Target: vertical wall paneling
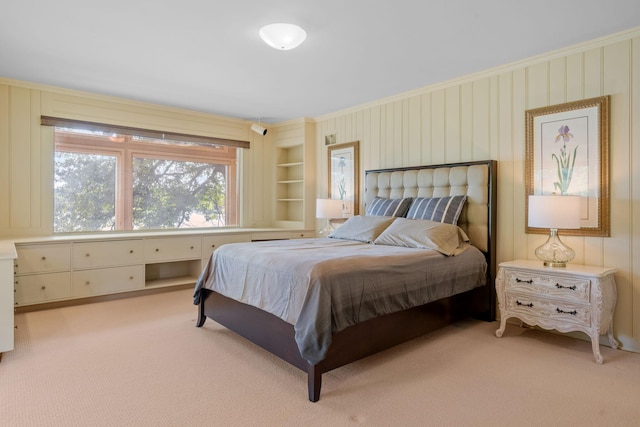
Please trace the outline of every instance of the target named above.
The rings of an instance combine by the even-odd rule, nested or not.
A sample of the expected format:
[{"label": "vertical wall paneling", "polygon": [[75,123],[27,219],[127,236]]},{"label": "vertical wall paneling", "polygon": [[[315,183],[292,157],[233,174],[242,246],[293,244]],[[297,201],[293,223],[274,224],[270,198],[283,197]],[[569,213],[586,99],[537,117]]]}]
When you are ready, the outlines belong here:
[{"label": "vertical wall paneling", "polygon": [[[533,253],[528,250],[527,241],[527,236],[524,232],[525,226],[525,199],[526,195],[525,182],[525,167],[526,151],[525,128],[525,111],[527,107],[527,74],[526,69],[514,70],[512,77],[513,81],[512,107],[513,163],[513,186],[514,190],[512,196],[499,191],[499,205],[502,194],[505,198],[504,203],[512,202],[514,229],[512,230],[514,242],[514,254],[503,259],[526,259],[531,257]],[[501,226],[497,235],[509,230],[503,230]]]},{"label": "vertical wall paneling", "polygon": [[[372,141],[371,134],[372,125],[371,114],[371,109],[366,109],[368,110],[363,111],[362,118],[362,128],[361,132],[358,137],[358,140],[361,141],[360,145],[364,144],[364,141]],[[360,159],[360,169],[361,175],[367,170],[371,169],[371,165],[370,158],[366,155],[368,151],[361,148],[359,149]]]},{"label": "vertical wall paneling", "polygon": [[10,200],[10,144],[9,121],[9,111],[10,105],[9,90],[9,86],[0,84],[0,202],[0,231],[0,235],[3,235],[2,230],[7,230],[10,225],[9,219],[10,215],[10,203],[7,202]]},{"label": "vertical wall paneling", "polygon": [[411,150],[409,134],[409,99],[406,99],[401,102],[401,108],[400,113],[395,113],[400,116],[398,119],[401,123],[401,129],[400,131],[402,143],[402,158],[400,164],[403,165],[407,165],[411,164],[411,160],[410,155]]},{"label": "vertical wall paneling", "polygon": [[566,59],[566,102],[569,102],[584,99],[584,55],[580,53],[569,55]]},{"label": "vertical wall paneling", "polygon": [[445,125],[446,127],[445,104],[445,91],[441,89],[434,91],[431,95],[431,116],[430,125],[431,129],[430,160],[433,164],[446,163],[445,153],[446,155],[446,149],[445,144],[446,138]]},{"label": "vertical wall paneling", "polygon": [[371,109],[371,138],[369,142],[365,141],[360,141],[360,151],[363,152],[370,151],[369,160],[369,165],[368,169],[376,169],[384,167],[384,163],[381,157],[382,145],[382,109],[379,105]]},{"label": "vertical wall paneling", "polygon": [[460,87],[460,136],[461,144],[460,148],[461,152],[461,161],[467,161],[473,159],[474,142],[473,123],[473,84],[470,82],[465,82]]},{"label": "vertical wall paneling", "polygon": [[394,167],[396,163],[395,159],[402,156],[401,149],[401,145],[396,136],[395,129],[396,131],[396,117],[397,103],[388,103],[386,106],[383,124],[384,124],[383,140],[385,149],[384,151],[383,158],[385,163],[385,167]]},{"label": "vertical wall paneling", "polygon": [[426,93],[421,96],[421,114],[422,118],[421,141],[421,164],[427,165],[432,163],[432,153],[431,149],[432,145],[431,106],[431,93]]},{"label": "vertical wall paneling", "polygon": [[483,78],[473,82],[473,133],[474,137],[473,154],[473,159],[486,159],[490,158],[490,110],[491,106],[490,97],[490,83],[489,78]]},{"label": "vertical wall paneling", "polygon": [[406,155],[407,146],[404,139],[404,118],[404,107],[405,101],[398,101],[394,103],[393,122],[393,132],[391,136],[393,142],[391,145],[396,146],[393,158],[393,166],[396,167],[402,166]]},{"label": "vertical wall paneling", "polygon": [[[499,76],[498,83],[498,119],[497,123],[498,129],[497,141],[498,147],[498,154],[496,158],[498,162],[498,200],[497,213],[498,221],[505,230],[514,230],[516,226],[514,223],[513,206],[505,201],[514,200],[514,175],[513,146],[514,142],[512,122],[513,108],[512,102],[513,92],[513,81],[511,73],[504,73]],[[499,259],[503,259],[514,252],[514,233],[497,233],[497,255]]]},{"label": "vertical wall paneling", "polygon": [[39,127],[40,143],[40,188],[39,192],[40,196],[41,218],[40,230],[39,234],[44,235],[49,235],[53,234],[53,221],[51,220],[54,216],[54,196],[52,191],[45,190],[51,188],[51,184],[54,174],[54,162],[46,159],[54,159],[54,129],[51,127]]},{"label": "vertical wall paneling", "polygon": [[549,105],[549,85],[548,81],[549,77],[549,62],[540,62],[540,63],[532,65],[526,68],[527,74],[527,92],[526,96],[527,102],[526,109],[531,109]]},{"label": "vertical wall paneling", "polygon": [[42,197],[43,193],[41,185],[43,169],[41,166],[44,160],[41,156],[42,152],[40,132],[41,132],[40,117],[41,117],[40,108],[40,91],[36,90],[30,90],[30,114],[29,118],[30,130],[29,132],[30,136],[29,147],[30,145],[31,173],[30,181],[31,185],[29,194],[31,198],[30,202],[31,220],[30,227],[36,229],[42,229],[42,219]]},{"label": "vertical wall paneling", "polygon": [[584,78],[585,82],[584,87],[584,98],[586,99],[606,95],[603,92],[603,79],[602,75],[603,63],[602,55],[603,49],[602,47],[598,47],[585,51],[584,56]]},{"label": "vertical wall paneling", "polygon": [[445,162],[449,163],[460,162],[462,155],[461,151],[460,106],[460,86],[453,86],[445,90],[445,115],[446,119],[445,126]]},{"label": "vertical wall paneling", "polygon": [[631,130],[631,185],[632,191],[631,198],[632,202],[631,209],[631,230],[630,237],[632,242],[630,258],[636,261],[631,264],[630,278],[632,287],[633,295],[632,315],[634,319],[632,326],[632,335],[635,342],[640,341],[640,321],[638,313],[640,313],[640,266],[636,260],[640,259],[640,172],[640,126],[640,36],[631,40],[632,46],[631,55],[632,59],[630,71],[631,79]]},{"label": "vertical wall paneling", "polygon": [[408,154],[408,165],[416,166],[421,164],[422,150],[421,138],[422,130],[422,122],[421,118],[422,110],[421,96],[413,96],[408,101],[408,111],[407,115],[408,121],[407,125],[408,131],[407,137],[409,149],[407,150]]},{"label": "vertical wall paneling", "polygon": [[489,132],[488,136],[489,144],[489,150],[486,158],[493,159],[497,159],[499,155],[499,148],[498,144],[499,132],[500,127],[499,126],[499,76],[491,76],[489,80]]},{"label": "vertical wall paneling", "polygon": [[611,95],[611,116],[616,119],[610,121],[610,163],[616,167],[611,168],[610,178],[611,218],[611,237],[604,239],[604,248],[603,252],[605,265],[618,267],[616,278],[618,290],[618,303],[615,317],[619,339],[625,344],[632,335],[632,313],[633,297],[630,279],[630,273],[632,264],[631,253],[631,217],[630,213],[631,205],[631,156],[632,148],[630,144],[631,113],[630,106],[630,89],[631,44],[630,40],[620,42],[606,46],[603,53],[603,86],[604,92]]},{"label": "vertical wall paneling", "polygon": [[10,153],[10,181],[11,185],[9,198],[10,212],[10,227],[16,229],[28,229],[31,222],[30,192],[31,188],[31,127],[30,120],[31,114],[30,99],[30,90],[22,87],[11,87],[9,96],[10,100],[9,125]]},{"label": "vertical wall paneling", "polygon": [[560,104],[566,102],[567,75],[566,72],[566,58],[562,57],[552,59],[549,63],[549,104],[551,105]]}]

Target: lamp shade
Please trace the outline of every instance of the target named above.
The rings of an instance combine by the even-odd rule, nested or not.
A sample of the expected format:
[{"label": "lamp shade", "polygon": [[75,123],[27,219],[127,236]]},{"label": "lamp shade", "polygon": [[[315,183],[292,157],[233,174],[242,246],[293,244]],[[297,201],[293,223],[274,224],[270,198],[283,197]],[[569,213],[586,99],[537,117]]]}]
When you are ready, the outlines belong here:
[{"label": "lamp shade", "polygon": [[342,218],[342,200],[336,199],[317,199],[316,204],[316,218],[323,218],[327,219]]},{"label": "lamp shade", "polygon": [[558,229],[577,229],[581,227],[581,196],[551,195],[530,195],[528,201],[528,227]]},{"label": "lamp shade", "polygon": [[306,32],[300,27],[294,24],[282,23],[275,23],[264,26],[259,30],[259,34],[265,43],[274,48],[280,50],[288,50],[293,49],[300,45],[306,38]]}]

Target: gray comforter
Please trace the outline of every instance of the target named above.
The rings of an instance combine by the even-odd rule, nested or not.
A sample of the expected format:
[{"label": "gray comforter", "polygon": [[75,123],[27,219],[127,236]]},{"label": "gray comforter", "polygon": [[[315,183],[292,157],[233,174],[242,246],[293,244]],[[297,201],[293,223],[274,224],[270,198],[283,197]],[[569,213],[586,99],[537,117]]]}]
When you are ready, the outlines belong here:
[{"label": "gray comforter", "polygon": [[431,250],[374,245],[352,241],[322,238],[226,244],[213,253],[196,284],[193,304],[200,304],[201,289],[209,289],[236,300],[262,309],[275,315],[294,326],[296,340],[302,357],[312,364],[316,364],[324,358],[331,341],[331,334],[359,322],[447,297],[486,284],[486,262],[482,252],[471,246],[459,255],[448,257]]}]

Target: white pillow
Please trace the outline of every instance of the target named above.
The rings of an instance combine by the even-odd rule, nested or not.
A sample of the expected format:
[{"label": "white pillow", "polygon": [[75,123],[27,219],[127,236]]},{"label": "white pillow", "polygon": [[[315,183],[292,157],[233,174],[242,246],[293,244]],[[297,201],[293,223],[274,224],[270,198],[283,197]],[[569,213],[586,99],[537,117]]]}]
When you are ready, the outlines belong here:
[{"label": "white pillow", "polygon": [[457,255],[467,248],[469,239],[462,229],[455,225],[427,220],[415,219],[397,218],[393,223],[386,228],[374,242],[377,245],[387,245],[413,248],[432,249],[437,251],[447,256]]},{"label": "white pillow", "polygon": [[329,234],[329,238],[360,241],[368,243],[372,243],[396,218],[392,217],[376,216],[352,216],[344,224]]}]

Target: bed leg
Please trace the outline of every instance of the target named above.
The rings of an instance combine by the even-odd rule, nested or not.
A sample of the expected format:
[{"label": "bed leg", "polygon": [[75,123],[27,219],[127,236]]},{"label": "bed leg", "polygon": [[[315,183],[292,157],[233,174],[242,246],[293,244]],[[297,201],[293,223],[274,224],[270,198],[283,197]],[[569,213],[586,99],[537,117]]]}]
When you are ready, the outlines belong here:
[{"label": "bed leg", "polygon": [[308,376],[308,391],[309,399],[311,402],[315,402],[319,401],[322,379],[322,374],[319,368],[315,365],[310,365],[307,370]]},{"label": "bed leg", "polygon": [[197,327],[201,327],[205,322],[206,320],[206,316],[204,312],[204,301],[200,301],[198,305],[198,317],[196,325]]}]

